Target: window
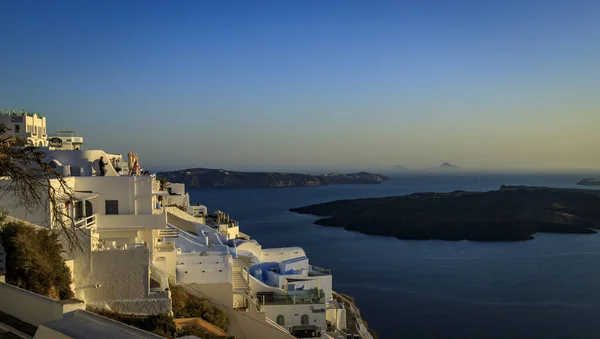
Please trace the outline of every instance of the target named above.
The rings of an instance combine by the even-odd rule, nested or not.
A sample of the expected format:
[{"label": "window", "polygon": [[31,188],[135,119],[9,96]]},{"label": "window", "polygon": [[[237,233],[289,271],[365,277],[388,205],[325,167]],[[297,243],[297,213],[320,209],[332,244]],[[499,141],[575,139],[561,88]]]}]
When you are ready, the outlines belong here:
[{"label": "window", "polygon": [[278,315],[280,316],[277,316],[276,320],[277,324],[281,326],[285,326],[285,319],[283,315]]},{"label": "window", "polygon": [[309,316],[305,314],[306,315],[302,315],[301,320],[301,325],[308,325],[309,323]]},{"label": "window", "polygon": [[118,200],[106,200],[105,203],[105,214],[110,215],[115,215],[119,214],[118,211]]},{"label": "window", "polygon": [[86,200],[85,203],[85,211],[86,217],[89,217],[93,215],[93,206],[91,202]]},{"label": "window", "polygon": [[15,124],[15,133],[20,133],[20,126],[19,124]]},{"label": "window", "polygon": [[76,201],[74,202],[75,212],[75,220],[79,220],[83,218],[83,205],[82,201]]}]

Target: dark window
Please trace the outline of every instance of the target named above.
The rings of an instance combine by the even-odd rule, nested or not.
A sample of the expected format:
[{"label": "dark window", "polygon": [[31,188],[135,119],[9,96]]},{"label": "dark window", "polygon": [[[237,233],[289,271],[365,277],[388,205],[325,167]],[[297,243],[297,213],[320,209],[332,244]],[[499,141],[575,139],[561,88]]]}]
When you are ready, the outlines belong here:
[{"label": "dark window", "polygon": [[81,201],[76,201],[74,202],[75,210],[75,219],[78,220],[83,218],[83,205]]},{"label": "dark window", "polygon": [[91,202],[86,200],[85,202],[86,216],[87,217],[89,217],[93,215],[93,206]]},{"label": "dark window", "polygon": [[15,133],[20,133],[20,126],[21,125],[17,124],[15,126]]},{"label": "dark window", "polygon": [[276,319],[276,323],[281,326],[284,326],[285,324],[285,317],[282,315],[278,315]]},{"label": "dark window", "polygon": [[301,325],[308,325],[309,323],[309,319],[308,315],[302,315],[301,320]]},{"label": "dark window", "polygon": [[105,207],[106,209],[105,214],[110,215],[114,215],[119,214],[118,211],[118,200],[106,200],[105,203]]}]

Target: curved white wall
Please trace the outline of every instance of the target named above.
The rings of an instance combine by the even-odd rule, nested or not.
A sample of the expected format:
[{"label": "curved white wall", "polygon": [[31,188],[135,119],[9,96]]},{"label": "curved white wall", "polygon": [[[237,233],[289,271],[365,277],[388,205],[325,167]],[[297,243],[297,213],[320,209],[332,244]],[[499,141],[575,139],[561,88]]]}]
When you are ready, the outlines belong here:
[{"label": "curved white wall", "polygon": [[300,257],[305,256],[306,255],[303,249],[299,247],[289,247],[285,248],[276,248],[262,249],[262,254],[260,258],[264,262],[279,262]]},{"label": "curved white wall", "polygon": [[245,242],[241,244],[236,246],[238,251],[238,252],[245,251],[246,251],[250,253],[256,257],[260,259],[262,256],[262,247],[252,242]]},{"label": "curved white wall", "polygon": [[95,160],[96,162],[102,155],[106,162],[106,176],[118,176],[118,175],[109,160],[108,154],[101,150],[49,150],[47,153],[48,158],[57,160],[64,165],[70,165],[72,168],[76,166],[84,169],[85,175],[89,175],[96,174],[96,169],[93,169]]}]

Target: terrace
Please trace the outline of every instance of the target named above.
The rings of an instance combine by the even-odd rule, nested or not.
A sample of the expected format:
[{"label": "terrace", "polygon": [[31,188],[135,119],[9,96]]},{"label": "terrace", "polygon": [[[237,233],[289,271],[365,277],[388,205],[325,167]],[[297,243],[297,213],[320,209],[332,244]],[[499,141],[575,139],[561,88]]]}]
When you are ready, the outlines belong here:
[{"label": "terrace", "polygon": [[275,295],[274,292],[261,292],[257,293],[257,299],[261,305],[284,305],[307,304],[325,304],[325,295],[323,289],[315,289],[304,291],[290,291],[284,295]]}]

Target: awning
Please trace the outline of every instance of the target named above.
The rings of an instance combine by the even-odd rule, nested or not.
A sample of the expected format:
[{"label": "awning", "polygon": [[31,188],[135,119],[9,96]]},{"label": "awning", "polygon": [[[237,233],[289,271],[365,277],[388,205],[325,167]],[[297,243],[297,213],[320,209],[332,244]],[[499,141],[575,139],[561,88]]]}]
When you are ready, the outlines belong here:
[{"label": "awning", "polygon": [[99,195],[99,193],[89,192],[74,192],[73,196],[73,199],[78,200],[89,200],[97,198]]},{"label": "awning", "polygon": [[73,192],[72,196],[66,195],[62,195],[57,199],[61,201],[76,200],[89,200],[97,198],[100,194],[99,193],[91,192]]},{"label": "awning", "polygon": [[154,195],[161,196],[168,196],[170,195],[168,191],[152,191],[153,196]]}]

